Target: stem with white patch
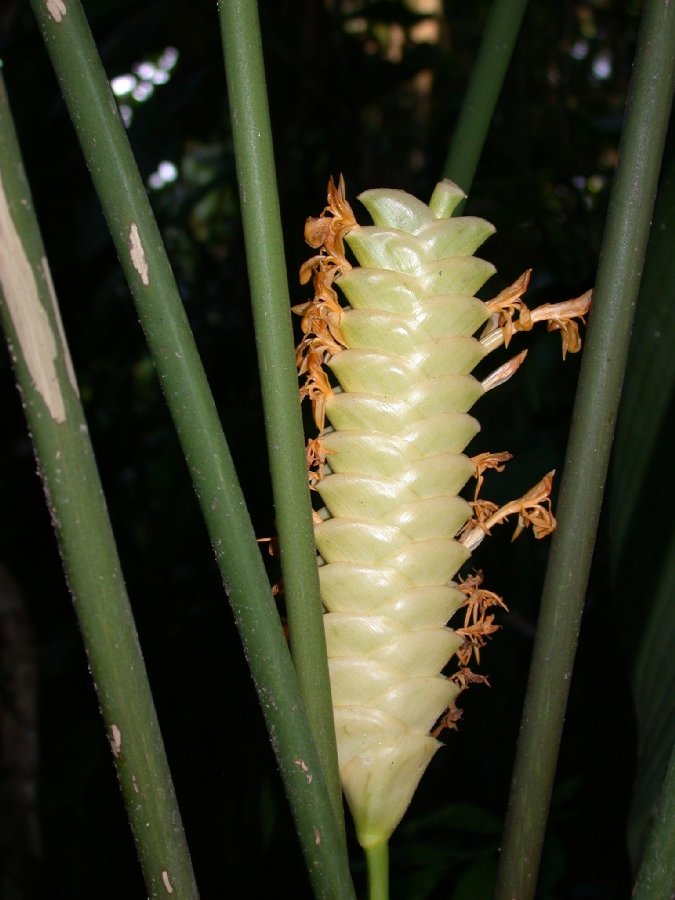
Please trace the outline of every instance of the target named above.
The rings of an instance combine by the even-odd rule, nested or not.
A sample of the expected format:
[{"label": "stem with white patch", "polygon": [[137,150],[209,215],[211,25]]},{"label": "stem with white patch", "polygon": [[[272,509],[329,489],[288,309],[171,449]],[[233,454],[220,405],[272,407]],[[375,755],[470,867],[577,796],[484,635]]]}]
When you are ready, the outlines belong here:
[{"label": "stem with white patch", "polygon": [[176,898],[197,900],[198,894],[166,756],[86,424],[67,347],[58,316],[58,308],[0,74],[0,232],[3,236],[0,263],[1,311],[37,459],[66,574],[83,637],[114,761],[150,898],[167,898],[167,882]]},{"label": "stem with white patch", "polygon": [[[223,431],[166,253],[111,90],[79,0],[69,0],[59,22],[41,0],[31,2],[53,64],[134,301],[196,491],[262,707],[309,870],[317,896],[348,898],[354,896],[341,834],[335,817],[269,582]],[[293,760],[303,758],[313,776],[310,784]]]}]

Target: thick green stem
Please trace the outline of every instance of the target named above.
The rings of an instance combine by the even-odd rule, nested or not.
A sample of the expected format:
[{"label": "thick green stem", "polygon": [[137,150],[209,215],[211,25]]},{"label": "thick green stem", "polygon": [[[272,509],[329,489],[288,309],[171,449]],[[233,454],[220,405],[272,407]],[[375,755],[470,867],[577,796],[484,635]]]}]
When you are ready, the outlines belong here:
[{"label": "thick green stem", "polygon": [[526,900],[534,894],[572,669],[626,359],[673,92],[675,43],[675,5],[661,0],[648,0],[640,33],[615,184],[612,193],[582,367],[558,509],[559,526],[552,543],[510,797],[496,897]]},{"label": "thick green stem", "polygon": [[60,322],[58,308],[5,93],[4,83],[0,74],[0,283],[4,300],[1,311],[44,488],[87,654],[149,896],[153,898],[198,898],[198,894],[163,744],[74,374]]},{"label": "thick green stem", "polygon": [[259,22],[256,0],[220,0],[219,7],[226,70],[249,273],[267,437],[292,656],[337,818],[342,823],[343,815],[331,697],[307,475],[285,262]]},{"label": "thick green stem", "polygon": [[[528,0],[494,0],[489,14],[481,44],[452,138],[448,155],[443,171],[443,176],[455,181],[468,195],[473,179],[518,35]],[[455,211],[456,216],[461,210],[461,205]]]},{"label": "thick green stem", "polygon": [[150,206],[96,48],[78,0],[47,5],[40,0],[31,0],[65,98],[137,308],[138,313],[185,456],[228,593],[293,812],[315,891],[318,897],[347,898],[354,896],[341,835],[330,803],[290,657],[246,507],[200,359]]},{"label": "thick green stem", "polygon": [[365,848],[368,882],[368,900],[389,900],[389,847],[388,840]]}]

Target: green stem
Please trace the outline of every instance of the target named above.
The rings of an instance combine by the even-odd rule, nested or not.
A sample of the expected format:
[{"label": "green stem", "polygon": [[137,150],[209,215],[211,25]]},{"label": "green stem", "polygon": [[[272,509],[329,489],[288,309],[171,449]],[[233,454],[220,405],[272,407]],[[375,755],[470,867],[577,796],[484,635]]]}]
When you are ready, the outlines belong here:
[{"label": "green stem", "polygon": [[620,161],[612,193],[572,425],[558,509],[559,526],[552,543],[523,716],[506,823],[496,897],[526,900],[534,895],[567,698],[626,359],[635,304],[640,281],[673,93],[675,40],[675,5],[661,0],[648,0],[644,11],[620,151]]},{"label": "green stem", "polygon": [[256,0],[220,0],[219,7],[233,133],[252,300],[271,474],[273,489],[292,656],[337,819],[344,822],[321,602],[311,514],[290,309],[259,21]]},{"label": "green stem", "polygon": [[381,843],[364,848],[366,860],[368,881],[368,900],[389,900],[389,849],[388,840]]},{"label": "green stem", "polygon": [[673,896],[675,892],[675,745],[671,753],[667,773],[662,786],[660,799],[632,896],[636,900],[659,900]]},{"label": "green stem", "polygon": [[[518,35],[528,0],[494,0],[487,21],[481,44],[453,135],[442,176],[453,180],[468,194],[471,188],[473,179]],[[461,206],[455,212],[455,216],[461,212]]]},{"label": "green stem", "polygon": [[0,232],[3,236],[0,252],[0,282],[4,298],[2,317],[44,488],[88,658],[149,896],[166,899],[169,889],[175,898],[198,898],[197,890],[174,790],[93,453],[44,252],[2,79],[0,74]]},{"label": "green stem", "polygon": [[290,657],[255,536],[211,394],[168,260],[103,67],[78,0],[70,0],[61,13],[62,5],[31,1],[63,92],[129,286],[182,447],[227,590],[285,786],[317,897],[347,898],[354,897],[341,835],[330,803]]}]

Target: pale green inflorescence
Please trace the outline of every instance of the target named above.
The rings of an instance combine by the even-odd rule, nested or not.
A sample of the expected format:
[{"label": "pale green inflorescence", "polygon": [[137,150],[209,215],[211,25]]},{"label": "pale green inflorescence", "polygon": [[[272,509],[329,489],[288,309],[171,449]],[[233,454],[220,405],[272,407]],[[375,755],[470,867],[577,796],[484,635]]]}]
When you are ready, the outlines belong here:
[{"label": "pale green inflorescence", "polygon": [[452,580],[471,554],[455,537],[471,516],[471,506],[457,495],[476,469],[463,451],[480,426],[467,412],[484,391],[471,372],[487,351],[473,335],[490,318],[486,305],[473,295],[495,271],[492,265],[472,255],[495,228],[480,218],[450,216],[464,194],[447,180],[438,185],[428,205],[398,190],[369,190],[360,197],[375,225],[353,229],[346,240],[360,265],[335,280],[350,304],[339,321],[346,348],[327,363],[341,386],[326,399],[326,414],[332,425],[321,434],[330,473],[316,484],[329,516],[314,530],[321,559],[320,576],[341,776],[361,844],[368,847],[387,840],[404,813],[424,771],[440,744],[429,732],[460,692],[456,682],[440,673],[464,640],[446,624],[465,599]]}]

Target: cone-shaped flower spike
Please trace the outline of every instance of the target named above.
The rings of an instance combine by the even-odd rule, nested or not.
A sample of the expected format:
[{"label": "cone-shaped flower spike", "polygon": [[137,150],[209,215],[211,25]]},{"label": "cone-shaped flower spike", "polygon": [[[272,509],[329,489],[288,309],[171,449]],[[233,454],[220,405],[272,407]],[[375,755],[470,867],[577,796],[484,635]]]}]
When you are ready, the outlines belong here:
[{"label": "cone-shaped flower spike", "polygon": [[[496,627],[484,611],[501,599],[479,588],[480,578],[452,581],[490,526],[511,513],[519,513],[519,527],[539,521],[542,534],[555,527],[547,502],[550,482],[498,514],[494,505],[457,496],[468,480],[502,464],[509,454],[483,454],[472,461],[463,451],[480,426],[467,412],[492,383],[479,381],[470,374],[481,359],[520,328],[512,313],[527,309],[519,299],[528,279],[503,302],[485,303],[474,296],[495,269],[472,254],[495,230],[487,221],[470,217],[450,218],[464,194],[446,180],[437,186],[428,205],[399,190],[371,190],[359,197],[373,218],[373,226],[358,227],[344,198],[344,185],[329,187],[329,203],[320,218],[307,220],[306,238],[320,252],[302,268],[302,281],[314,276],[315,300],[298,307],[305,336],[298,349],[298,367],[307,377],[301,392],[312,399],[320,435],[307,446],[311,480],[325,505],[315,529],[341,777],[361,844],[367,848],[387,841],[405,811],[425,769],[441,743],[430,733],[439,720],[450,725],[458,716],[453,701],[471,680],[482,680],[464,667],[450,677],[440,674],[454,654],[463,666]],[[446,623],[460,607],[467,607],[464,627],[454,631]],[[360,266],[353,268],[344,256],[343,237]],[[340,306],[335,287],[339,288],[350,306]],[[473,336],[484,325],[488,342]],[[570,328],[561,306],[554,314]]]}]

